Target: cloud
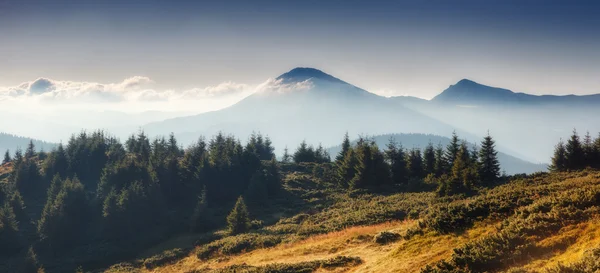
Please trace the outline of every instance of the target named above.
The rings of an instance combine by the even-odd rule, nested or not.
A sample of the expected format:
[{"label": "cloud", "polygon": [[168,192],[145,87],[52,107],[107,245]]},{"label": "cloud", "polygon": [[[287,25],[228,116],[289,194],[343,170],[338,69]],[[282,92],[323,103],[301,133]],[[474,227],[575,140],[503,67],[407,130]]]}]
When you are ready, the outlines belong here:
[{"label": "cloud", "polygon": [[314,86],[313,82],[310,79],[300,82],[284,83],[283,79],[269,79],[261,84],[256,88],[256,92],[265,93],[263,94],[272,93],[277,93],[281,94],[290,92],[307,90],[313,88]]},{"label": "cloud", "polygon": [[67,103],[71,102],[75,103],[84,102],[96,103],[130,101],[161,101],[184,100],[196,100],[210,98],[216,98],[240,95],[246,93],[254,92],[255,88],[249,85],[230,82],[226,82],[213,86],[176,91],[171,89],[165,90],[158,90],[153,88],[154,82],[150,78],[142,76],[134,76],[117,83],[107,83],[66,81],[62,81],[45,78],[39,78],[33,81],[23,83],[17,86],[7,87],[0,87],[0,100],[17,99],[33,99],[44,102],[62,102]]}]

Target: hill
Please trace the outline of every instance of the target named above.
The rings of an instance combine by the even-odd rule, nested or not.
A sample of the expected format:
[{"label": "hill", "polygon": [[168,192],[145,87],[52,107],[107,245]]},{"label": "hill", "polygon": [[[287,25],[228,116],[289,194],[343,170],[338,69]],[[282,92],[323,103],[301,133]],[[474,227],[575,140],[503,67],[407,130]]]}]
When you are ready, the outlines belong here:
[{"label": "hill", "polygon": [[[304,211],[284,218],[248,234],[227,237],[208,243],[200,243],[195,247],[181,243],[185,237],[175,238],[154,248],[155,256],[149,253],[136,260],[111,267],[106,272],[241,272],[350,272],[538,272],[542,273],[565,272],[594,272],[600,268],[596,262],[600,235],[598,212],[600,208],[600,172],[544,174],[519,178],[515,177],[507,184],[470,197],[438,199],[428,193],[401,193],[388,195],[364,194],[347,196],[326,190],[325,181],[301,171],[285,173],[285,188],[307,203]],[[175,246],[187,248],[173,252],[160,250]],[[585,266],[593,271],[564,271]]]},{"label": "hill", "polygon": [[43,150],[50,151],[58,145],[55,143],[45,142],[45,141],[23,137],[5,133],[0,133],[0,150],[3,154],[7,150],[11,151],[11,156],[15,152],[17,148],[19,148],[24,151],[27,147],[31,140],[35,146],[37,151]]},{"label": "hill", "polygon": [[[371,137],[369,138],[373,139],[380,149],[384,149],[389,142],[390,138],[403,145],[405,149],[418,148],[422,150],[431,142],[436,147],[439,143],[445,148],[451,140],[449,138],[430,134],[386,134]],[[537,164],[526,161],[499,151],[498,156],[503,171],[510,175],[524,173],[530,173],[547,171],[549,165],[543,164]],[[341,146],[339,145],[328,149],[329,154],[333,159],[341,150]],[[473,148],[473,143],[469,145]],[[481,145],[478,142],[477,145]]]}]

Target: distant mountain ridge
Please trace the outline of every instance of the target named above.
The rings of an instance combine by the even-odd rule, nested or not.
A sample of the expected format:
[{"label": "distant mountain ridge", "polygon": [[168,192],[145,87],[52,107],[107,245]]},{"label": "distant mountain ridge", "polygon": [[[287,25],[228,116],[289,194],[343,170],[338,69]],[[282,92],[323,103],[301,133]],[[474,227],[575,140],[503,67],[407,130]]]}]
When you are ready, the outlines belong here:
[{"label": "distant mountain ridge", "polygon": [[20,149],[24,152],[28,145],[30,141],[32,141],[37,151],[43,150],[50,151],[58,145],[55,143],[47,142],[40,140],[4,133],[0,133],[0,152],[3,156],[5,151],[9,150],[11,156],[13,156],[16,150]]},{"label": "distant mountain ridge", "polygon": [[431,101],[435,102],[450,103],[477,104],[490,104],[501,103],[505,104],[510,103],[517,105],[529,105],[533,104],[542,105],[578,104],[589,105],[600,103],[600,94],[584,95],[534,95],[523,93],[517,93],[507,89],[488,86],[467,79],[463,79],[448,88],[438,95],[434,97]]}]

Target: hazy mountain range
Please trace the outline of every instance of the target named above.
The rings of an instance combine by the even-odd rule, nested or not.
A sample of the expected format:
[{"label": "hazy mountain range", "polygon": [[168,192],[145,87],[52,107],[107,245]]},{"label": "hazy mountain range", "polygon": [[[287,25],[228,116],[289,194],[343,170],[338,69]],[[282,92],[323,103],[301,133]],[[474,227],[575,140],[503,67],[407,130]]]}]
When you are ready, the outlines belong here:
[{"label": "hazy mountain range", "polygon": [[[183,145],[188,145],[202,135],[208,137],[220,131],[234,135],[244,140],[253,132],[259,132],[270,136],[279,155],[285,146],[292,150],[303,140],[315,145],[321,144],[326,147],[338,146],[347,131],[353,138],[360,135],[423,134],[448,137],[455,130],[461,138],[477,144],[488,131],[496,139],[499,151],[506,155],[523,160],[522,165],[527,167],[506,167],[508,173],[538,171],[542,165],[536,163],[548,163],[554,147],[559,139],[568,137],[575,127],[582,136],[588,129],[593,135],[600,131],[600,124],[596,122],[599,113],[600,95],[537,96],[484,85],[465,79],[449,87],[431,100],[405,96],[388,98],[376,95],[319,70],[311,68],[296,68],[275,78],[269,87],[258,91],[229,107],[216,111],[197,114],[152,112],[148,114],[131,114],[111,112],[102,118],[86,117],[74,117],[80,122],[64,124],[57,117],[57,124],[32,126],[30,131],[9,132],[39,138],[50,128],[59,128],[63,134],[60,139],[65,140],[64,134],[78,131],[82,129],[103,128],[123,139],[129,134],[141,127],[149,136],[164,135],[174,132]],[[56,138],[43,138],[57,142]],[[419,143],[428,143],[428,138]]]}]

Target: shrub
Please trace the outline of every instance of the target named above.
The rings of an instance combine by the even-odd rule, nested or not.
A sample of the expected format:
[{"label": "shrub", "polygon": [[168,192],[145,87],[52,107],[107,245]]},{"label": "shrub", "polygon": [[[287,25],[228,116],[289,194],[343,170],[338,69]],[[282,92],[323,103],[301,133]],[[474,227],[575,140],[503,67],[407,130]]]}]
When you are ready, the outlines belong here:
[{"label": "shrub", "polygon": [[391,232],[385,231],[383,231],[376,235],[374,238],[375,243],[383,245],[386,244],[396,241],[401,237],[399,234]]}]

